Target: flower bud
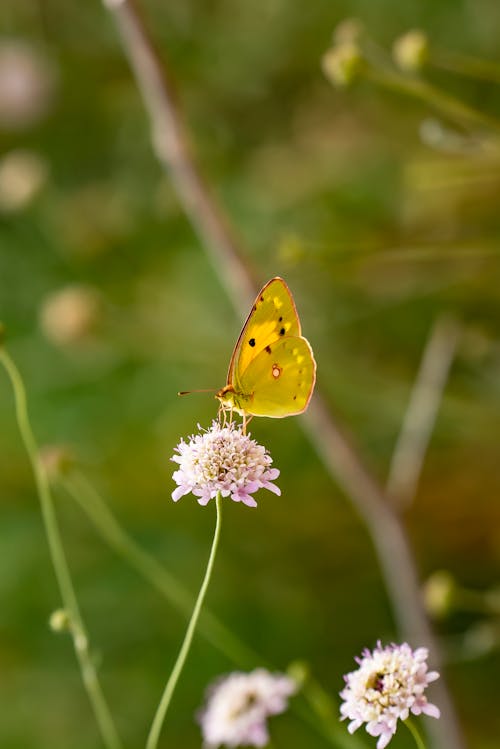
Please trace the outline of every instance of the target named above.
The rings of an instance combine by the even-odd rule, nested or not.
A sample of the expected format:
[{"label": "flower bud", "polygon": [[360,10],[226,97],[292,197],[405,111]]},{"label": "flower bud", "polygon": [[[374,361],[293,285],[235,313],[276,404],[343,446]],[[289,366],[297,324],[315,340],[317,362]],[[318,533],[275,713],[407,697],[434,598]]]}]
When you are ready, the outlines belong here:
[{"label": "flower bud", "polygon": [[339,45],[346,43],[355,43],[360,41],[364,33],[364,28],[362,23],[359,19],[352,17],[346,18],[339,22],[335,28],[332,36],[334,44]]},{"label": "flower bud", "polygon": [[415,72],[421,70],[429,60],[429,44],[427,35],[421,30],[416,29],[409,31],[395,40],[393,47],[393,58],[397,66],[402,70],[406,72]]},{"label": "flower bud", "polygon": [[430,614],[437,618],[443,618],[451,611],[454,601],[457,587],[453,576],[445,570],[441,570],[434,573],[428,578],[423,587],[423,594],[425,606]]},{"label": "flower bud", "polygon": [[50,482],[56,480],[61,476],[69,472],[75,463],[75,459],[71,450],[67,447],[63,445],[47,445],[40,448],[39,456]]},{"label": "flower bud", "polygon": [[310,668],[308,662],[298,660],[291,662],[287,669],[287,676],[291,679],[296,683],[298,689],[309,679],[310,675]]},{"label": "flower bud", "polygon": [[58,633],[69,632],[71,629],[71,620],[69,612],[65,609],[58,609],[53,611],[49,619],[49,624],[50,628],[53,632]]},{"label": "flower bud", "polygon": [[335,46],[328,50],[324,55],[322,61],[322,66],[324,74],[332,84],[338,87],[346,87],[353,83],[359,75],[363,65],[363,59],[361,51],[357,44],[350,42],[346,42]]}]

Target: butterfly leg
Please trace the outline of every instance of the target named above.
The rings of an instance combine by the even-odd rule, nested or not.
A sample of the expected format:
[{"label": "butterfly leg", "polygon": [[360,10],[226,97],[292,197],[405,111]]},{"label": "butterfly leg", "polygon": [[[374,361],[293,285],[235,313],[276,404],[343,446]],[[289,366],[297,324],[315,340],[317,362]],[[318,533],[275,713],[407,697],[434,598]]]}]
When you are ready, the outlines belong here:
[{"label": "butterfly leg", "polygon": [[243,434],[246,434],[247,429],[247,425],[249,424],[253,417],[253,415],[246,416],[248,415],[244,412],[243,415],[242,430]]}]

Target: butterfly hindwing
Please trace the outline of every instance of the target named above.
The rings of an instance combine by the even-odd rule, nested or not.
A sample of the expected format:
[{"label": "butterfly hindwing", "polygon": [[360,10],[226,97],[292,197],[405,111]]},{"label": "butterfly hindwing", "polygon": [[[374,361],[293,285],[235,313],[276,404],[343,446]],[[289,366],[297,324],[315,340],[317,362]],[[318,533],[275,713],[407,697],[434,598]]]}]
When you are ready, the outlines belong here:
[{"label": "butterfly hindwing", "polygon": [[250,362],[239,383],[242,393],[252,394],[246,406],[248,413],[259,416],[280,417],[297,414],[304,411],[309,401],[315,381],[315,363],[310,345],[305,338],[296,336],[286,336],[267,346]]}]

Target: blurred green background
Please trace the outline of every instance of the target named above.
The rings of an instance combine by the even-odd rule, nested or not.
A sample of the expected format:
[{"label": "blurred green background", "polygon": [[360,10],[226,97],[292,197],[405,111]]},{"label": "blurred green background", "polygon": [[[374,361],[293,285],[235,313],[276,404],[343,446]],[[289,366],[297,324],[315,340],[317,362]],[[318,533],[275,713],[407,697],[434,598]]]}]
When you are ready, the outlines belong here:
[{"label": "blurred green background", "polygon": [[[436,49],[498,61],[499,4],[485,0],[389,0],[346,2],[279,0],[193,2],[144,2],[149,26],[170,66],[202,166],[242,238],[248,263],[262,282],[281,274],[293,290],[306,334],[315,350],[320,387],[383,482],[420,359],[434,324],[444,312],[459,319],[460,339],[416,498],[406,517],[422,580],[444,568],[485,604],[457,605],[435,623],[448,659],[448,677],[471,748],[499,749],[499,622],[489,610],[500,568],[499,450],[500,386],[500,142],[497,132],[459,126],[425,105],[362,81],[348,91],[332,88],[320,68],[334,28],[346,16],[358,16],[373,41],[389,54],[394,39],[412,27],[424,28]],[[178,439],[211,422],[217,407],[210,394],[178,399],[177,390],[224,385],[228,360],[241,323],[152,153],[145,114],[111,19],[98,2],[6,0],[0,11],[0,317],[6,325],[9,349],[24,374],[36,436],[41,444],[68,444],[125,528],[194,592],[206,561],[214,519],[213,506],[201,509],[191,496],[173,504],[170,456]],[[334,696],[361,648],[398,637],[369,536],[346,497],[331,481],[303,433],[299,418],[253,421],[252,434],[269,448],[280,471],[281,498],[261,491],[257,511],[229,502],[225,508],[225,528],[208,605],[245,641],[282,669],[301,657]],[[0,702],[0,746],[9,749],[82,749],[101,745],[68,638],[49,631],[48,616],[60,605],[31,474],[16,428],[10,387],[4,373],[0,377]],[[185,626],[184,619],[103,543],[84,514],[65,494],[58,493],[58,512],[76,586],[99,660],[103,683],[128,747],[141,747]],[[162,744],[187,749],[202,744],[193,716],[208,682],[234,665],[198,637],[175,697]],[[435,85],[500,119],[499,84],[433,69],[428,74]],[[275,746],[320,748],[328,745],[293,715],[274,720]],[[410,747],[409,739],[400,733],[390,747]]]}]

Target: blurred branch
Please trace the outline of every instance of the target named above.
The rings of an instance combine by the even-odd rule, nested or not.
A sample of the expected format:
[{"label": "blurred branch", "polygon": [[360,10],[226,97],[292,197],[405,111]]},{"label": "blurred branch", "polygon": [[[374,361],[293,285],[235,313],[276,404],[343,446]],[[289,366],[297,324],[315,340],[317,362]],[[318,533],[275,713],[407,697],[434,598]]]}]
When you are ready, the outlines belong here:
[{"label": "blurred branch", "polygon": [[438,318],[432,329],[425,348],[393,454],[387,484],[387,492],[397,507],[406,507],[414,500],[424,460],[444,391],[461,333],[461,327],[458,321],[447,315]]},{"label": "blurred branch", "polygon": [[[256,290],[238,247],[227,224],[198,170],[188,145],[188,137],[169,81],[134,3],[129,0],[102,0],[111,12],[120,31],[123,43],[150,118],[154,148],[160,161],[170,174],[182,203],[238,311],[244,313],[252,302]],[[332,417],[320,395],[316,393],[303,420],[311,440],[329,472],[351,499],[370,531],[380,562],[401,635],[417,644],[426,644],[430,649],[435,663],[442,661],[421,602],[418,580],[407,537],[383,490],[365,466],[357,451],[345,437]],[[430,727],[436,744],[441,749],[461,749],[464,745],[452,705],[443,680],[439,680],[433,689],[442,711],[442,719]]]},{"label": "blurred branch", "polygon": [[129,0],[102,0],[112,12],[121,34],[125,52],[136,77],[138,86],[150,118],[153,148],[158,159],[165,168],[173,183],[184,209],[200,239],[207,247],[217,274],[222,277],[226,289],[235,307],[249,308],[255,299],[254,284],[249,271],[241,262],[235,239],[225,217],[219,209],[208,185],[195,165],[187,135],[187,130],[180,113],[173,85],[157,54],[133,2]]}]

